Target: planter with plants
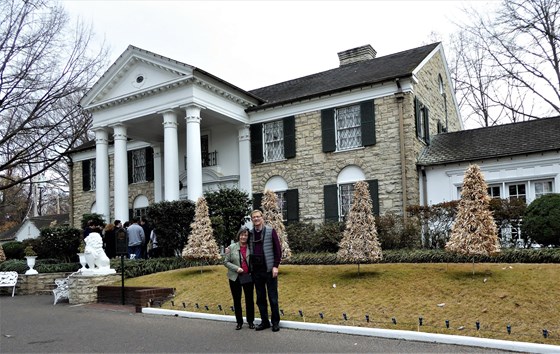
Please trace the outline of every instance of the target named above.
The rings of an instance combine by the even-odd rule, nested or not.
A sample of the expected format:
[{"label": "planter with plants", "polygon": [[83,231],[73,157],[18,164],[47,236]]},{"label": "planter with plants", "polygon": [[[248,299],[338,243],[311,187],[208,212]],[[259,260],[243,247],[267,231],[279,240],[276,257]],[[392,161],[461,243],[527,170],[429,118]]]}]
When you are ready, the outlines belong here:
[{"label": "planter with plants", "polygon": [[25,273],[25,275],[34,275],[39,273],[34,268],[37,256],[36,252],[33,250],[32,246],[27,246],[24,251],[27,264],[29,268]]}]

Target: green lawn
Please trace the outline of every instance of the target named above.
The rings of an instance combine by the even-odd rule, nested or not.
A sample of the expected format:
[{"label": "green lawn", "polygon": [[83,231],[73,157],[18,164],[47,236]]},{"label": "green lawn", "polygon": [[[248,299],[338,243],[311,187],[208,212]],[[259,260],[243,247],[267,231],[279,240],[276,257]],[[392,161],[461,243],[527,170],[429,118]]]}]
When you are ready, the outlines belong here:
[{"label": "green lawn", "polygon": [[[313,266],[281,265],[279,279],[280,307],[284,313],[283,319],[287,320],[339,324],[473,336],[560,345],[560,264],[503,264],[489,263],[475,264],[474,269],[472,264],[439,263],[405,264],[361,264],[359,276],[357,265]],[[173,306],[170,302],[163,304],[162,308],[178,308],[182,310],[184,301],[187,310],[194,311],[231,314],[231,300],[225,266],[206,266],[169,271],[126,280],[126,286],[160,286],[177,288]],[[542,334],[543,328],[548,330],[549,336],[546,340]],[[423,327],[418,327],[419,317],[423,317]],[[450,329],[445,328],[445,320],[450,320]],[[511,335],[507,334],[506,325],[511,325]],[[480,322],[480,331],[476,330],[476,321]],[[224,311],[220,312],[217,305],[222,305]],[[366,313],[370,319],[369,324],[365,319]],[[392,324],[392,318],[396,318],[397,324]],[[304,317],[299,316],[299,309],[303,312]],[[347,314],[347,320],[343,320],[343,313]],[[195,303],[199,303],[200,309],[195,308]],[[323,313],[324,319],[320,318],[319,313]]]}]

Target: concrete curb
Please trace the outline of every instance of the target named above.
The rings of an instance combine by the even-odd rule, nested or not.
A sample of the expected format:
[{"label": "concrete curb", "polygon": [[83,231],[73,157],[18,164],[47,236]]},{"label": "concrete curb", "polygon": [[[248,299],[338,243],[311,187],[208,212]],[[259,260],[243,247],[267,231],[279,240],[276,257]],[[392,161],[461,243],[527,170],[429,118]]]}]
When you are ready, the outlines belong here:
[{"label": "concrete curb", "polygon": [[[519,352],[542,353],[560,353],[560,346],[532,343],[490,339],[462,336],[398,330],[394,330],[348,326],[333,325],[292,321],[281,321],[280,326],[282,328],[328,332],[395,339],[458,345],[505,350]],[[157,308],[142,308],[142,313],[146,314],[161,315],[180,317],[211,320],[229,322],[235,322],[235,316],[210,314],[194,312],[163,309]],[[259,318],[254,323],[260,323]]]}]

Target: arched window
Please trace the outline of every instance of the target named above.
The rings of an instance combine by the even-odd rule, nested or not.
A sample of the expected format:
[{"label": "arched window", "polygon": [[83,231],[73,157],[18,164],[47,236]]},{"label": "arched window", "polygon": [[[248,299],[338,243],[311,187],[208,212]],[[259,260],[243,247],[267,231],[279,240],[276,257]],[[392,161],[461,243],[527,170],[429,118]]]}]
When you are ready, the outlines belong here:
[{"label": "arched window", "polygon": [[282,212],[283,220],[286,221],[287,219],[287,208],[286,193],[288,189],[288,185],[286,181],[280,176],[273,176],[266,182],[265,187],[265,191],[268,190],[274,191],[277,197],[278,207]]},{"label": "arched window", "polygon": [[362,170],[362,169],[357,166],[351,165],[353,166],[348,166],[341,170],[337,178],[338,196],[339,217],[342,221],[349,211],[353,201],[354,188],[354,184],[358,181],[365,180],[365,175]]},{"label": "arched window", "polygon": [[148,206],[149,206],[149,202],[147,197],[143,195],[138,195],[135,199],[133,203],[133,216],[138,217],[142,217],[146,215],[146,211]]}]

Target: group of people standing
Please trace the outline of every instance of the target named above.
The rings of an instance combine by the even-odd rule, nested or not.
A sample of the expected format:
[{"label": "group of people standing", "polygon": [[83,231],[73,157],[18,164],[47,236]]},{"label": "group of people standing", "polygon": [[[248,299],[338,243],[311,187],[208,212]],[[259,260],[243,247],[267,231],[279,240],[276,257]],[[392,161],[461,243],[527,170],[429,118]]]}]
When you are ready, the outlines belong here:
[{"label": "group of people standing", "polygon": [[95,221],[88,221],[86,228],[84,230],[84,238],[88,236],[90,232],[96,232],[102,235],[105,252],[108,258],[112,259],[117,256],[117,242],[116,238],[118,230],[122,229],[126,232],[127,238],[127,254],[129,259],[140,259],[155,258],[159,256],[159,252],[157,244],[157,238],[154,230],[145,218],[141,217],[134,217],[131,221],[127,221],[123,224],[120,220],[116,220],[112,223],[107,224],[104,228],[100,225],[96,225]]},{"label": "group of people standing", "polygon": [[[243,293],[245,297],[246,317],[250,329],[259,331],[271,328],[273,332],[278,332],[280,319],[278,296],[278,275],[282,252],[278,235],[272,227],[264,224],[263,216],[261,210],[255,210],[250,214],[253,226],[251,230],[243,226],[237,234],[237,242],[227,248],[224,264],[228,270],[227,274],[234,305],[234,310],[237,324],[235,330],[240,330],[243,326],[241,299]],[[257,326],[254,325],[255,314],[254,310],[253,289],[256,293],[256,301],[262,322]],[[268,307],[270,301],[271,318],[269,320]]]}]

